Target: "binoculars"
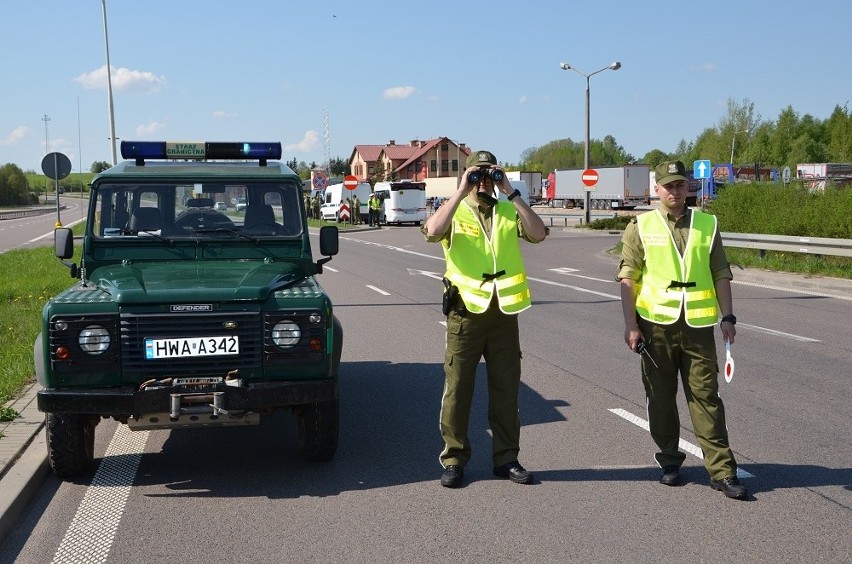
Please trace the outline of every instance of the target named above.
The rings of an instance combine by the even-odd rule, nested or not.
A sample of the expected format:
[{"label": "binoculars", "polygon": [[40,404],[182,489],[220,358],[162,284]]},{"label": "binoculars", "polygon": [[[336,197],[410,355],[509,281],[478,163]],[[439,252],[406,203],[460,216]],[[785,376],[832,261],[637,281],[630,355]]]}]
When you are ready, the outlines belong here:
[{"label": "binoculars", "polygon": [[505,175],[502,170],[482,167],[478,170],[472,171],[468,174],[468,181],[474,184],[479,183],[483,174],[490,178],[494,183],[502,181]]}]

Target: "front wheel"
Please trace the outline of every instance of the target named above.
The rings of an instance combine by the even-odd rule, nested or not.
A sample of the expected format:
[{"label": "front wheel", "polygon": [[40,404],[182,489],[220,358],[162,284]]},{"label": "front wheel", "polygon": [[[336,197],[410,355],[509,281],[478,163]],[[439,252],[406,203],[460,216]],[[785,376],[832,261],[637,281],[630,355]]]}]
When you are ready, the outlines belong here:
[{"label": "front wheel", "polygon": [[296,411],[299,428],[299,446],[302,456],[313,462],[323,462],[330,461],[335,455],[338,443],[339,421],[339,399],[319,402],[302,406]]},{"label": "front wheel", "polygon": [[46,418],[46,434],[49,464],[54,474],[60,477],[68,477],[80,474],[88,470],[92,465],[94,457],[94,443],[95,429],[99,418],[88,415],[57,413],[47,413]]}]

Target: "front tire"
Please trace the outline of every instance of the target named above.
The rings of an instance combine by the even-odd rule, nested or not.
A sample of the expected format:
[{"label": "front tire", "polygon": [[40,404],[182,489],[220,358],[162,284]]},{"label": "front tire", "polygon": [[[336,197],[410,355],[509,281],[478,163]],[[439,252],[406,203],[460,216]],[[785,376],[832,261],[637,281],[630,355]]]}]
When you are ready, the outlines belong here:
[{"label": "front tire", "polygon": [[47,413],[46,418],[46,432],[48,456],[48,461],[53,473],[60,477],[69,477],[83,473],[91,468],[94,458],[94,444],[95,428],[98,422],[98,418],[88,415],[57,413]]},{"label": "front tire", "polygon": [[313,462],[328,462],[335,456],[338,444],[339,422],[339,399],[329,401],[319,402],[302,406],[297,410],[297,415],[299,430],[299,446],[302,456]]}]

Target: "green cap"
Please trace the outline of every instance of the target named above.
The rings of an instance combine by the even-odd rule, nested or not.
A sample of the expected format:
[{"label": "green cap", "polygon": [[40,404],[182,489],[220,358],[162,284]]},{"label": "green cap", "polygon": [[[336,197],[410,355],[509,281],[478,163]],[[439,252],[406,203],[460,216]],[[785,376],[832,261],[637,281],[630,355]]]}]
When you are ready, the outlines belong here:
[{"label": "green cap", "polygon": [[680,161],[665,161],[655,167],[655,182],[661,185],[665,185],[672,182],[681,180],[689,182],[688,181],[683,163]]},{"label": "green cap", "polygon": [[498,164],[496,157],[490,151],[475,151],[467,158],[466,167],[478,166],[487,167]]}]

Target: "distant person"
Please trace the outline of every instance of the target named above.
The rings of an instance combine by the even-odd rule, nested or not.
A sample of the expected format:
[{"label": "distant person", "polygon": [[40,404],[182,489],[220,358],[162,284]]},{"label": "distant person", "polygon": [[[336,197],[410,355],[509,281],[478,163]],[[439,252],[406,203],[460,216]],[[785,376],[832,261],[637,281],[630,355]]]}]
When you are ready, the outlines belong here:
[{"label": "distant person", "polygon": [[[521,252],[520,238],[532,243],[542,242],[547,234],[547,227],[512,187],[494,155],[486,150],[471,153],[457,190],[426,222],[421,229],[428,242],[441,242],[446,261],[444,313],[447,317],[446,349],[444,362],[445,382],[440,414],[440,427],[444,446],[439,458],[444,470],[439,483],[453,489],[462,485],[465,467],[471,457],[468,428],[476,371],[481,358],[485,357],[488,385],[489,421],[492,432],[492,458],[494,475],[521,484],[530,483],[534,476],[519,463],[520,423],[518,401],[521,373],[521,358],[518,313],[530,307],[531,299]],[[507,201],[497,201],[495,188],[509,197]]]},{"label": "distant person", "polygon": [[380,216],[381,202],[374,190],[371,194],[368,200],[369,226],[379,226],[380,222]]},{"label": "distant person", "polygon": [[352,200],[352,223],[357,225],[363,223],[360,212],[361,208],[361,203],[356,193]]},{"label": "distant person", "polygon": [[720,331],[724,340],[733,343],[736,334],[731,287],[732,273],[727,260],[715,216],[687,207],[688,183],[683,162],[667,161],[655,167],[656,190],[660,198],[659,209],[638,215],[626,228],[622,237],[622,257],[616,278],[620,280],[625,342],[632,351],[639,352],[640,343],[646,347],[641,359],[642,378],[646,393],[650,433],[660,451],[654,456],[662,469],[661,483],[670,487],[680,484],[680,468],[686,457],[679,449],[680,425],[676,398],[679,378],[683,381],[687,403],[712,487],[730,498],[745,499],[749,494],[737,477],[737,464],[730,446],[723,403],[718,392],[718,364],[714,327],[721,313]]}]

